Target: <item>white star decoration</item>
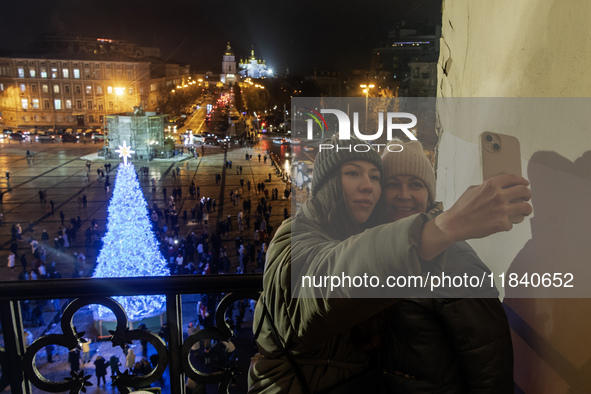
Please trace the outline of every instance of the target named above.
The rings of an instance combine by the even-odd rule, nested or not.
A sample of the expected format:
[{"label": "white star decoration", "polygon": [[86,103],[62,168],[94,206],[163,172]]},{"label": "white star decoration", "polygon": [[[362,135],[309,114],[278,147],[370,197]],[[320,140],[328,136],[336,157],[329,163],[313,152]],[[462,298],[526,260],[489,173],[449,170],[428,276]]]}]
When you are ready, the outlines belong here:
[{"label": "white star decoration", "polygon": [[136,152],[132,150],[130,146],[126,146],[126,142],[124,140],[122,146],[120,145],[118,146],[119,150],[115,150],[116,153],[119,153],[119,157],[123,157],[124,165],[127,165],[127,157],[131,158],[131,154]]}]

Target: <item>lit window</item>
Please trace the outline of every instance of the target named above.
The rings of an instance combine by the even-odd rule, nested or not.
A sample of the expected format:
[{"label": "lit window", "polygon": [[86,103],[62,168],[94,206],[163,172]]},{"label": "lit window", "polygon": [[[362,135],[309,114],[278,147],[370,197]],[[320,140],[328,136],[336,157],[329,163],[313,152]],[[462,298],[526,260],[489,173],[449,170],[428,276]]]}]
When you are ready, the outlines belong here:
[{"label": "lit window", "polygon": [[61,99],[56,99],[55,98],[54,103],[55,110],[59,110],[63,109],[61,107]]},{"label": "lit window", "polygon": [[25,92],[26,91],[26,87],[25,84],[20,84],[20,88],[21,92]]},{"label": "lit window", "polygon": [[41,78],[47,78],[47,73],[46,69],[41,69],[40,76],[41,74]]},{"label": "lit window", "polygon": [[53,85],[53,89],[54,93],[58,94],[60,93],[60,89],[59,85]]},{"label": "lit window", "polygon": [[67,78],[65,79],[69,78],[69,69],[62,69],[63,78]]},{"label": "lit window", "polygon": [[75,79],[79,79],[80,77],[80,70],[78,69],[73,69],[73,75]]},{"label": "lit window", "polygon": [[87,85],[86,88],[86,94],[91,94],[92,92],[92,87],[91,85]]},{"label": "lit window", "polygon": [[36,76],[36,71],[34,67],[30,67],[29,73],[31,78],[35,78]]},{"label": "lit window", "polygon": [[28,110],[28,99],[21,99],[22,108],[26,110],[27,108]]},{"label": "lit window", "polygon": [[0,84],[0,91],[4,91],[4,84],[2,84],[4,83]]},{"label": "lit window", "polygon": [[24,68],[22,67],[18,67],[18,77],[20,78],[24,78],[25,76]]},{"label": "lit window", "polygon": [[33,109],[39,109],[39,99],[32,99],[32,105]]},{"label": "lit window", "polygon": [[49,86],[45,84],[43,84],[42,87],[42,93],[49,93]]},{"label": "lit window", "polygon": [[85,78],[88,79],[90,78],[90,70],[89,68],[85,68],[84,70]]},{"label": "lit window", "polygon": [[65,105],[66,103],[66,109],[72,109],[72,101],[70,100],[66,100]]},{"label": "lit window", "polygon": [[107,91],[110,95],[111,94],[113,93],[113,88],[110,86],[108,86]]},{"label": "lit window", "polygon": [[101,85],[97,85],[96,88],[96,92],[97,94],[101,94],[103,93],[102,91],[102,87]]},{"label": "lit window", "polygon": [[56,68],[52,68],[51,71],[51,75],[52,79],[54,79],[58,78],[58,69]]}]

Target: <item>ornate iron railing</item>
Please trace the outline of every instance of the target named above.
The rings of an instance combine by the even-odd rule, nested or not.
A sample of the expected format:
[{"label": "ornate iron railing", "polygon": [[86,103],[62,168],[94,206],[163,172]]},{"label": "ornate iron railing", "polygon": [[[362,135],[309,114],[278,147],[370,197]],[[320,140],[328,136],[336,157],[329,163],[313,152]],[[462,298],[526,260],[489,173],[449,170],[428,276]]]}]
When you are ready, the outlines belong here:
[{"label": "ornate iron railing", "polygon": [[[152,372],[142,376],[135,376],[126,371],[114,378],[113,383],[121,393],[131,393],[134,387],[146,387],[160,379],[168,365],[170,376],[170,393],[185,393],[185,377],[204,384],[218,383],[218,393],[227,393],[229,386],[237,371],[234,366],[229,365],[222,370],[211,373],[200,372],[191,364],[189,356],[191,347],[198,341],[208,339],[226,341],[232,338],[233,332],[225,320],[225,312],[235,301],[245,299],[257,299],[262,289],[262,274],[251,275],[226,275],[184,276],[101,279],[63,279],[8,282],[0,282],[0,312],[5,348],[0,348],[0,365],[2,369],[0,380],[0,392],[10,385],[13,394],[32,393],[32,386],[47,392],[85,392],[89,377],[75,373],[59,382],[48,380],[40,374],[35,363],[36,354],[50,344],[65,347],[69,349],[80,348],[84,333],[78,332],[73,324],[74,313],[87,305],[100,304],[112,310],[117,320],[115,331],[110,331],[112,347],[121,346],[134,340],[144,340],[151,344],[158,353],[158,363]],[[166,316],[169,329],[169,341],[168,345],[158,336],[147,331],[128,328],[128,319],[120,305],[109,297],[118,296],[146,295],[161,294],[166,295]],[[74,299],[66,308],[61,318],[62,334],[51,334],[40,337],[26,349],[23,335],[23,325],[19,301],[35,299]],[[226,293],[215,311],[215,326],[203,329],[183,341],[181,294]]]}]

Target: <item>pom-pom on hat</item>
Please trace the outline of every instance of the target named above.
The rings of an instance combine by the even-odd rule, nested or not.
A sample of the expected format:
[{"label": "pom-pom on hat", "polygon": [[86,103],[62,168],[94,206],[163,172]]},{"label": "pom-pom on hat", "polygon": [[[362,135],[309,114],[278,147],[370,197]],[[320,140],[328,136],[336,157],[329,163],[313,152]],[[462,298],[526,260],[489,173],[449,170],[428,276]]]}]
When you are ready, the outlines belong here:
[{"label": "pom-pom on hat", "polygon": [[[361,160],[369,162],[375,165],[379,170],[382,175],[383,172],[382,160],[373,147],[366,142],[354,136],[347,140],[339,140],[336,134],[331,138],[327,139],[322,142],[320,146],[320,150],[315,160],[314,165],[312,185],[312,194],[315,194],[328,179],[340,170],[341,165],[350,161]],[[323,145],[332,145],[332,148],[328,148],[324,149]]]},{"label": "pom-pom on hat", "polygon": [[[429,206],[433,205],[436,195],[436,181],[433,168],[429,160],[425,154],[421,142],[417,141],[411,141],[405,142],[395,139],[389,142],[382,155],[382,159],[384,170],[384,180],[394,176],[404,175],[416,177],[424,182],[429,194]],[[397,146],[393,145],[398,145],[402,146],[402,150]],[[387,148],[391,147],[391,151]]]}]

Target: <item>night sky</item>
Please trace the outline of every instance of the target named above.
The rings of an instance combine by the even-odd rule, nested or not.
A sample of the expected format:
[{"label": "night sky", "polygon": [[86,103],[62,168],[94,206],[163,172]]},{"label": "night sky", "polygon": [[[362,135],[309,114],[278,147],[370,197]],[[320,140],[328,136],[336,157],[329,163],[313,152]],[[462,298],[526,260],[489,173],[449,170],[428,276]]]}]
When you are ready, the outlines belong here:
[{"label": "night sky", "polygon": [[439,21],[441,0],[318,0],[314,1],[254,0],[199,1],[192,0],[10,0],[2,2],[0,18],[0,48],[20,51],[27,48],[30,42],[44,34],[59,33],[126,40],[139,45],[160,47],[163,57],[194,65],[197,70],[219,72],[226,42],[230,41],[237,60],[250,55],[250,47],[254,44],[255,54],[265,59],[269,67],[281,74],[288,68],[291,73],[311,72],[313,68],[338,70],[356,68],[369,68],[371,49],[386,43],[388,31],[393,30],[396,22],[403,19],[410,23],[428,23],[433,25]]}]

